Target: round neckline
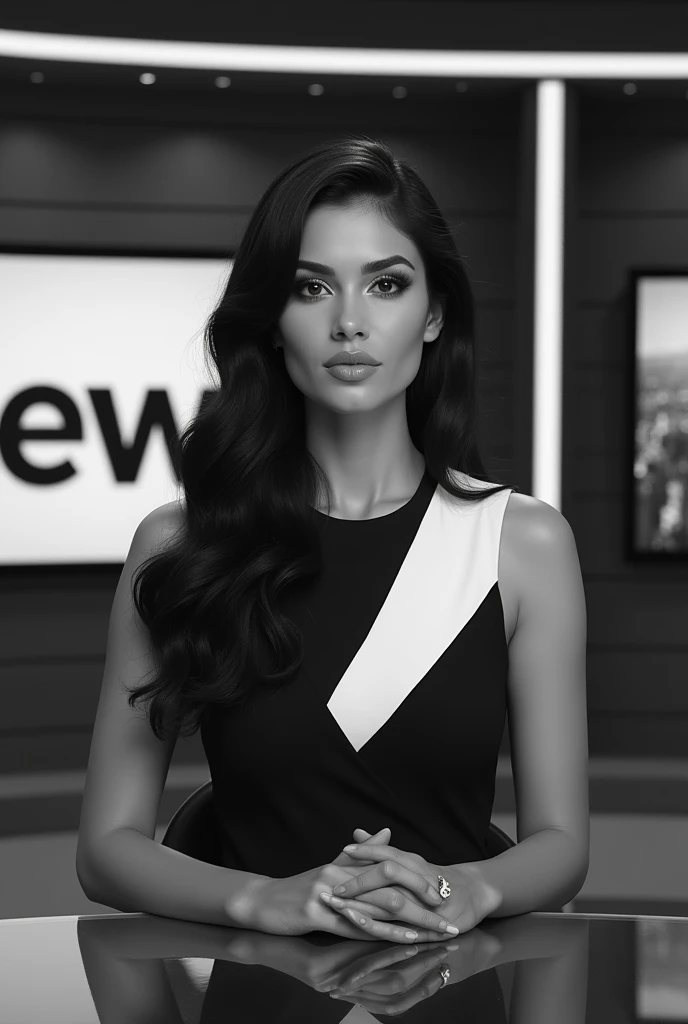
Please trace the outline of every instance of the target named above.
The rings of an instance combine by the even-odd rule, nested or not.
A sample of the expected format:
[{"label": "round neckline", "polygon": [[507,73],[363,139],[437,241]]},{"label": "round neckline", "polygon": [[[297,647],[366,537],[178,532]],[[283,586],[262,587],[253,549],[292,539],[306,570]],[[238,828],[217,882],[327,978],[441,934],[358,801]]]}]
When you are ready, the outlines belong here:
[{"label": "round neckline", "polygon": [[373,523],[380,521],[387,520],[403,512],[411,507],[419,497],[423,490],[423,486],[428,476],[427,466],[416,489],[416,490],[409,500],[399,507],[390,512],[380,516],[362,519],[349,519],[332,516],[318,509],[312,508],[316,514],[329,522],[352,524]]}]

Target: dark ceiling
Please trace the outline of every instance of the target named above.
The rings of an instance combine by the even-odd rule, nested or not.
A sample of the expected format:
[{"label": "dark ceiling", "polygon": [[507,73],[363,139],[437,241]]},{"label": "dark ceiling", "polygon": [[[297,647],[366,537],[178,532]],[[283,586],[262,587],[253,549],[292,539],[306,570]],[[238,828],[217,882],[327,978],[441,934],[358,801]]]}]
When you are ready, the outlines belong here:
[{"label": "dark ceiling", "polygon": [[[0,36],[3,29],[75,35],[192,42],[453,50],[685,53],[688,36],[688,0],[480,0],[343,0],[322,4],[292,0],[247,0],[194,0],[194,4],[134,2],[130,0],[99,4],[89,0],[31,0],[6,6],[0,17]],[[458,101],[490,96],[515,97],[529,84],[525,78],[377,75],[333,74],[246,72],[224,65],[215,69],[192,69],[92,63],[3,56],[0,37],[0,116],[23,116],[39,109],[65,111],[72,100],[76,111],[92,104],[98,111],[142,108],[181,116],[183,102],[189,101],[195,118],[199,102],[209,117],[269,94],[272,102],[305,103],[307,111],[333,111],[359,97],[394,103],[401,95],[404,107],[427,102],[443,104],[452,117]],[[624,105],[672,99],[682,107],[688,97],[688,75],[685,80],[570,80],[577,94]],[[142,78],[148,76],[151,87],[142,91]]]},{"label": "dark ceiling", "polygon": [[461,0],[349,0],[321,4],[299,0],[254,0],[233,3],[229,0],[196,0],[192,3],[151,3],[120,0],[115,3],[95,3],[91,0],[30,0],[25,3],[6,3],[0,18],[0,28],[41,32],[170,40],[317,45],[507,50],[531,50],[684,52],[688,35],[688,4],[682,0],[645,0],[528,0],[481,0],[472,3]]}]

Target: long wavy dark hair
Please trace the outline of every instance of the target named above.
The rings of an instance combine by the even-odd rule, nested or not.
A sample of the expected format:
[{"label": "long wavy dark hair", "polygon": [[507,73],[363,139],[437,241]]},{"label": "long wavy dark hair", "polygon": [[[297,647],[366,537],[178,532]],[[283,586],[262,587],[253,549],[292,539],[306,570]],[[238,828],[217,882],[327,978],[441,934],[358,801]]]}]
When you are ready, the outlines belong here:
[{"label": "long wavy dark hair", "polygon": [[[282,350],[272,348],[273,331],[293,290],[306,216],[317,206],[367,203],[416,245],[423,259],[429,295],[443,299],[446,319],[437,341],[423,346],[418,374],[405,392],[409,433],[433,480],[453,496],[473,502],[512,485],[492,482],[478,453],[475,400],[474,303],[469,280],[450,228],[420,176],[379,140],[348,134],[310,150],[273,180],[256,206],[238,248],[224,294],[205,325],[204,337],[205,364],[219,376],[219,388],[207,392],[194,419],[176,438],[175,456],[184,496],[183,527],[136,571],[133,583],[134,604],[150,635],[156,666],[153,680],[130,690],[129,706],[147,699],[150,725],[157,738],[195,734],[212,705],[227,708],[241,700],[252,685],[282,685],[295,675],[303,654],[300,630],[281,612],[278,598],[285,589],[318,573],[320,566],[319,530],[313,510],[319,500],[331,508],[331,492],[326,474],[306,447],[304,397],[286,372]],[[493,486],[461,486],[450,470],[459,470]]]}]

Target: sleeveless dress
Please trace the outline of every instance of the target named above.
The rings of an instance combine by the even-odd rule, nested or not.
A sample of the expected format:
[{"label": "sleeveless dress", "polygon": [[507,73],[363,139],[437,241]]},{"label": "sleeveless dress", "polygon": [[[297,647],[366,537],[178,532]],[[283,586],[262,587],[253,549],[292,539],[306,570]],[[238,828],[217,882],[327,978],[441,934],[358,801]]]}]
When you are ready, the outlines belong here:
[{"label": "sleeveless dress", "polygon": [[[224,866],[275,877],[286,877],[334,860],[359,826],[374,834],[386,825],[392,829],[391,844],[443,865],[486,859],[486,837],[493,807],[497,761],[506,722],[508,651],[497,571],[501,529],[510,487],[473,503],[450,495],[426,473],[411,501],[388,515],[363,521],[339,520],[313,509],[314,522],[320,529],[322,572],[284,599],[283,610],[302,631],[304,655],[298,674],[282,686],[251,690],[241,706],[208,715],[200,730],[213,785],[213,800]],[[458,482],[481,489],[490,485],[452,469]]]}]

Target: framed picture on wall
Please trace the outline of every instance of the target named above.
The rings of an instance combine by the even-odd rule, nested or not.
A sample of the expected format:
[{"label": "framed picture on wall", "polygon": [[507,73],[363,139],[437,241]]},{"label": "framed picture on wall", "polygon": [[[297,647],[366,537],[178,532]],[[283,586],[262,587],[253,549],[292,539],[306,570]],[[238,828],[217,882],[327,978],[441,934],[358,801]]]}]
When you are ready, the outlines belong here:
[{"label": "framed picture on wall", "polygon": [[680,269],[631,270],[631,299],[632,367],[630,443],[630,510],[628,535],[628,554],[633,559],[688,560],[688,268]]}]

